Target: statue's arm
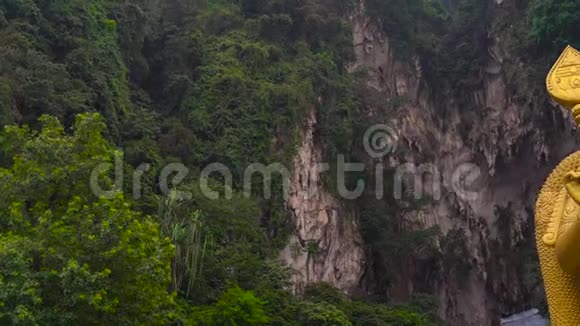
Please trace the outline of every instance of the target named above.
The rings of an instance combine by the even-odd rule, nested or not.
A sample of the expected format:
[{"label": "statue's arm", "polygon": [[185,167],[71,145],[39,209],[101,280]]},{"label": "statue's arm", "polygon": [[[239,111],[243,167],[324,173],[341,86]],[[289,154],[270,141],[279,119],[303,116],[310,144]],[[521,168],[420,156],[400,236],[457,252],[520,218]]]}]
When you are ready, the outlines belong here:
[{"label": "statue's arm", "polygon": [[575,275],[580,273],[580,223],[578,222],[572,224],[568,230],[559,235],[556,245],[556,253],[560,266],[566,273]]},{"label": "statue's arm", "polygon": [[[580,221],[572,224],[566,231],[559,234],[555,250],[561,268],[566,272],[570,274],[580,274]],[[580,172],[571,172],[566,175],[566,188],[571,198],[580,205]]]}]

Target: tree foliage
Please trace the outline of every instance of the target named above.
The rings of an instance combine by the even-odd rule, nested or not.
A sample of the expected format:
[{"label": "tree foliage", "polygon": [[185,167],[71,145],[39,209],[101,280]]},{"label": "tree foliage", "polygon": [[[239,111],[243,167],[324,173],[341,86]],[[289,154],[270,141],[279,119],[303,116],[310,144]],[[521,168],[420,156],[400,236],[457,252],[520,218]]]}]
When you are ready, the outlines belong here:
[{"label": "tree foliage", "polygon": [[88,177],[97,163],[111,161],[115,151],[102,136],[104,125],[98,114],[82,114],[77,117],[73,135],[67,135],[56,118],[45,116],[41,118],[43,126],[39,133],[24,127],[9,127],[2,134],[3,154],[12,155],[12,165],[0,170],[0,178],[2,187],[0,241],[3,250],[0,254],[0,287],[5,288],[0,303],[0,316],[7,324],[76,324],[133,323],[164,324],[168,317],[166,309],[170,309],[174,298],[167,292],[172,251],[169,240],[161,236],[157,224],[149,217],[144,217],[131,209],[131,205],[119,194],[113,200],[100,199],[90,193]]},{"label": "tree foliage", "polygon": [[530,29],[529,33],[530,38],[538,45],[548,48],[556,47],[558,51],[566,45],[572,45],[580,48],[580,18],[577,13],[580,9],[580,3],[572,0],[557,1],[551,0],[533,0],[529,10]]},{"label": "tree foliage", "polygon": [[[108,0],[0,0],[0,126],[0,228],[0,324],[47,325],[105,324],[266,325],[384,325],[383,319],[394,325],[423,325],[431,317],[408,307],[394,307],[361,301],[353,302],[330,287],[310,290],[303,299],[288,294],[291,271],[278,261],[279,249],[285,245],[290,227],[281,195],[264,200],[256,190],[249,198],[242,193],[243,169],[250,163],[290,163],[299,140],[299,130],[311,110],[317,118],[316,137],[330,161],[339,153],[350,154],[359,105],[352,89],[353,80],[345,68],[352,58],[352,36],[347,23],[352,3],[340,0],[295,1],[291,0],[192,1]],[[98,198],[91,189],[90,178],[98,165],[114,163],[117,157],[124,157],[122,170],[127,177],[147,162],[151,168],[143,175],[141,198],[128,198],[130,178],[126,178],[122,191],[111,198]],[[201,169],[208,163],[224,163],[234,172],[232,189],[225,187],[217,175],[209,179],[212,189],[232,193],[232,199],[208,200],[199,187]],[[191,198],[166,197],[157,182],[166,163],[184,163],[191,171],[178,190],[190,192]],[[407,14],[425,18],[422,32],[451,18],[444,8],[432,1],[400,2]],[[114,176],[103,172],[97,185],[111,189]],[[400,31],[401,40],[415,34],[411,29]],[[406,15],[394,15],[403,24],[409,21]],[[283,187],[277,179],[273,187]]]},{"label": "tree foliage", "polygon": [[410,61],[418,59],[421,63],[425,76],[436,89],[436,93],[446,97],[448,93],[462,99],[461,93],[475,89],[481,85],[481,77],[485,62],[485,56],[481,54],[486,52],[488,44],[488,28],[487,24],[488,2],[476,0],[451,0],[447,1],[439,0],[371,0],[368,4],[370,14],[379,19],[385,31],[392,40],[397,54],[402,59]]}]

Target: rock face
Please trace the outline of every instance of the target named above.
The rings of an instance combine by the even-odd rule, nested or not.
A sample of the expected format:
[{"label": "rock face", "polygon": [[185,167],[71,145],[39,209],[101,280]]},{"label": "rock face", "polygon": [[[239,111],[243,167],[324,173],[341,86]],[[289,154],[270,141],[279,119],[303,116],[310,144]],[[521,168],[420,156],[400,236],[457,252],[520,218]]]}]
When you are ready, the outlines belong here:
[{"label": "rock face", "polygon": [[283,251],[281,255],[282,260],[295,271],[291,279],[293,286],[293,292],[297,294],[302,293],[306,285],[323,282],[331,284],[347,293],[358,287],[364,270],[364,256],[362,240],[356,224],[353,212],[346,209],[337,198],[324,189],[320,174],[324,172],[322,149],[315,143],[314,134],[317,122],[315,111],[311,110],[302,132],[302,142],[294,159],[287,206],[293,218],[294,233],[291,237],[289,244]]},{"label": "rock face", "polygon": [[[450,325],[497,325],[502,315],[519,312],[529,308],[531,295],[541,287],[531,288],[526,279],[530,269],[538,270],[533,245],[525,252],[529,257],[514,256],[516,246],[533,244],[533,208],[539,188],[549,173],[561,159],[578,148],[578,140],[569,113],[557,106],[544,108],[549,112],[538,120],[528,106],[517,102],[508,86],[503,73],[504,50],[501,40],[490,32],[493,41],[485,55],[489,63],[484,72],[482,88],[464,96],[470,98],[469,107],[460,107],[455,98],[446,98],[444,115],[435,104],[431,85],[423,77],[419,60],[398,60],[393,52],[389,39],[377,22],[371,20],[365,13],[363,2],[351,17],[355,50],[355,61],[349,69],[353,71],[367,71],[364,86],[366,113],[376,124],[389,124],[398,135],[398,150],[387,159],[391,169],[396,169],[406,163],[435,166],[441,175],[442,196],[406,215],[421,228],[439,226],[442,239],[455,230],[461,230],[465,235],[462,245],[467,249],[468,256],[461,257],[470,270],[459,272],[443,266],[438,277],[430,280],[431,290],[438,298],[441,317]],[[387,294],[394,300],[399,296],[407,298],[413,294],[415,281],[412,276],[402,275],[397,282],[406,284],[392,284]],[[401,102],[396,108],[389,104],[394,101]],[[502,2],[494,2],[496,11]],[[441,252],[444,261],[447,253]]]},{"label": "rock face", "polygon": [[510,316],[501,320],[501,326],[545,326],[549,323],[541,317],[537,309],[533,309],[516,315]]},{"label": "rock face", "polygon": [[[491,44],[485,54],[488,65],[482,72],[483,82],[481,88],[464,95],[469,101],[468,108],[451,96],[436,106],[433,86],[423,76],[420,60],[411,58],[397,59],[388,37],[377,22],[369,18],[365,11],[365,5],[362,1],[350,17],[356,58],[348,68],[352,73],[364,71],[364,76],[357,86],[362,90],[365,114],[373,123],[389,125],[397,135],[397,151],[379,160],[395,171],[406,164],[435,167],[440,175],[441,195],[405,215],[412,229],[425,229],[436,225],[441,231],[438,241],[441,259],[438,271],[408,271],[400,274],[383,294],[393,301],[409,299],[419,287],[415,274],[437,274],[428,280],[428,291],[438,298],[440,315],[447,325],[499,325],[501,317],[527,310],[535,303],[530,297],[542,295],[542,284],[530,284],[529,274],[538,273],[536,253],[533,244],[533,208],[539,189],[551,170],[580,144],[570,114],[554,104],[541,114],[531,111],[529,105],[516,100],[504,74],[504,61],[509,54],[493,29],[490,33]],[[303,131],[302,143],[294,162],[290,196],[287,205],[294,217],[295,233],[281,257],[297,271],[293,277],[294,291],[299,294],[308,283],[328,282],[347,292],[357,287],[368,290],[378,286],[364,276],[372,258],[364,256],[363,243],[352,212],[346,209],[340,201],[322,188],[320,178],[322,154],[314,138],[316,115],[312,112]],[[468,268],[459,270],[445,262],[449,255],[440,244],[458,231],[464,235],[457,244],[465,249],[465,254],[455,258]],[[503,1],[492,1],[496,12]],[[368,158],[367,164],[374,164],[377,158]]]}]

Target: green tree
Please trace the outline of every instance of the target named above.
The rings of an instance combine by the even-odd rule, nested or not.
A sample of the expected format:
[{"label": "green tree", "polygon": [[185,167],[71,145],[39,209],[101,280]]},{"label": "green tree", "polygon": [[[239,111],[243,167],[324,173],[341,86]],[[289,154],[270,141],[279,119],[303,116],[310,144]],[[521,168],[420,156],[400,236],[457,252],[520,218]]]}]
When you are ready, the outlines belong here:
[{"label": "green tree", "polygon": [[533,0],[529,10],[529,35],[537,45],[550,49],[548,52],[552,51],[553,46],[557,48],[556,51],[560,51],[564,46],[569,44],[580,47],[580,17],[577,12],[580,12],[580,2],[573,0]]},{"label": "green tree", "polygon": [[110,200],[97,197],[91,193],[89,185],[91,170],[100,162],[110,162],[115,154],[113,147],[103,138],[104,123],[98,114],[82,114],[77,117],[73,134],[67,134],[57,119],[47,116],[42,117],[42,130],[36,133],[24,127],[8,127],[0,136],[2,154],[12,156],[12,164],[7,168],[0,169],[1,190],[0,199],[0,246],[4,249],[0,254],[0,288],[6,289],[0,297],[0,317],[8,323],[47,324],[71,325],[80,323],[92,325],[113,324],[165,324],[168,320],[174,298],[167,291],[170,281],[170,265],[173,252],[169,239],[162,237],[157,224],[150,218],[135,212],[121,194]]},{"label": "green tree", "polygon": [[207,326],[254,326],[265,325],[270,320],[266,315],[263,309],[265,302],[256,297],[251,291],[244,291],[238,286],[233,286],[228,289],[214,306],[205,308],[198,312],[201,318],[200,324]]},{"label": "green tree", "polygon": [[333,305],[326,302],[313,303],[306,301],[300,303],[297,317],[300,325],[325,326],[352,326],[352,324],[345,313]]}]

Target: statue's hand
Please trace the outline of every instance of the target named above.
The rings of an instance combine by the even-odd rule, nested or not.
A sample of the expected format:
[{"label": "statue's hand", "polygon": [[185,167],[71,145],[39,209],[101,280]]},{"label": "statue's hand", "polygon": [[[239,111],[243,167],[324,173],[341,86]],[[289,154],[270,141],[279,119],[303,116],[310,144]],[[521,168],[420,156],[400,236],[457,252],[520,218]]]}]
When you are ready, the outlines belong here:
[{"label": "statue's hand", "polygon": [[580,205],[580,171],[570,171],[572,172],[568,172],[565,176],[565,186],[570,196],[574,201]]},{"label": "statue's hand", "polygon": [[566,183],[571,182],[574,180],[576,180],[580,179],[580,171],[572,171],[570,172],[569,172],[565,175]]}]

